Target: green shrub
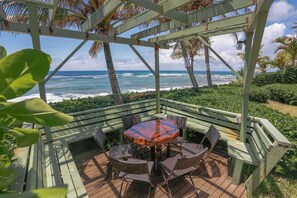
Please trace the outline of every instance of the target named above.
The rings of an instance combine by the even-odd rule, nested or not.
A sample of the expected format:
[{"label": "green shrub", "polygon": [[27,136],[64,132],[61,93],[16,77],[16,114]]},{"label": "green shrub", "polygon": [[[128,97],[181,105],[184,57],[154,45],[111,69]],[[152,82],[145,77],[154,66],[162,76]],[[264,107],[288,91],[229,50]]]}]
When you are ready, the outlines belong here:
[{"label": "green shrub", "polygon": [[268,89],[263,87],[252,87],[251,92],[250,90],[249,100],[255,102],[262,103],[266,103],[269,98],[270,100],[270,93]]},{"label": "green shrub", "polygon": [[254,85],[261,86],[270,84],[274,84],[278,83],[283,84],[296,84],[297,82],[297,67],[292,67],[294,66],[290,67],[285,70],[281,70],[277,72],[261,74],[258,74],[254,77],[253,82]]},{"label": "green shrub", "polygon": [[287,104],[292,105],[297,105],[297,86],[295,85],[276,84],[272,84],[274,85],[268,85],[264,88],[270,92],[270,100],[276,101]]},{"label": "green shrub", "polygon": [[283,82],[286,84],[296,84],[297,82],[297,67],[290,67],[286,69],[283,74]]},{"label": "green shrub", "polygon": [[253,82],[254,85],[261,86],[271,84],[279,83],[283,83],[283,73],[281,72],[274,72],[272,73],[258,74],[254,77]]}]

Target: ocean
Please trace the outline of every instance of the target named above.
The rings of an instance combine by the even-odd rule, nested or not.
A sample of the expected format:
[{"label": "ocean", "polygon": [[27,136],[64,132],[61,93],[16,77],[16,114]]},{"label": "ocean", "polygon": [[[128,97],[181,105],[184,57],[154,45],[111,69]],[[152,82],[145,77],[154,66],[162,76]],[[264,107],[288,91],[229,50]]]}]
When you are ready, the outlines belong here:
[{"label": "ocean", "polygon": [[[49,80],[45,86],[47,94],[47,102],[58,102],[64,99],[72,99],[85,97],[100,96],[111,94],[111,90],[109,81],[107,71],[59,71]],[[122,93],[154,91],[155,87],[154,76],[148,71],[130,71],[118,71],[116,72]],[[161,90],[179,89],[182,88],[191,87],[191,83],[187,73],[187,71],[160,71],[160,86]],[[235,79],[235,77],[231,72],[223,71],[214,71],[212,74],[212,78],[213,84],[226,84]],[[12,100],[17,101],[34,97],[39,97],[38,87],[36,86],[22,97]],[[195,75],[198,82],[199,86],[203,86],[207,85],[206,73],[202,71],[197,71]]]}]

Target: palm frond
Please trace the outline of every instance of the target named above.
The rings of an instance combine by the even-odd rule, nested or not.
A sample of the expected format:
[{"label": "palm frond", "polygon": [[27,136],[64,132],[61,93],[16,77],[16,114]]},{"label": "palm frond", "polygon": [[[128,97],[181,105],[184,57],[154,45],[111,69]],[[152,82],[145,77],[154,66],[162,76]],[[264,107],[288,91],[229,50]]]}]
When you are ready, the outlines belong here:
[{"label": "palm frond", "polygon": [[97,56],[100,52],[102,48],[102,44],[103,46],[102,42],[98,41],[94,41],[90,49],[89,50],[89,54],[92,58],[96,58]]}]

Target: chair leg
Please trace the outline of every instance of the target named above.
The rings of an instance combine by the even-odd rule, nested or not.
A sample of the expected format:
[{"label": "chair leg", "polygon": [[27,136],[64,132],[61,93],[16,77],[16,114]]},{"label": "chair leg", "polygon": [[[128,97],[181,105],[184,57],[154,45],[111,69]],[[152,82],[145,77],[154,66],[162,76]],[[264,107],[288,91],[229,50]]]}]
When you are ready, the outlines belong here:
[{"label": "chair leg", "polygon": [[149,189],[147,198],[149,198],[150,197],[151,185],[150,183],[149,185]]},{"label": "chair leg", "polygon": [[168,142],[167,147],[167,155],[166,153],[167,157],[170,157],[170,154],[171,146]]},{"label": "chair leg", "polygon": [[121,197],[122,188],[123,186],[124,180],[122,180],[119,194],[119,197]]}]

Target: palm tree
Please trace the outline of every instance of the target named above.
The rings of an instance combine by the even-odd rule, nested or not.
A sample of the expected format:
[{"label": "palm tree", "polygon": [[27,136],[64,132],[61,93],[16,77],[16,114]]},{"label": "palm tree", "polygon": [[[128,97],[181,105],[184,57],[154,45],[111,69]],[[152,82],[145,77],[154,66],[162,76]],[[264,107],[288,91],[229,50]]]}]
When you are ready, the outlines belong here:
[{"label": "palm tree", "polygon": [[[193,65],[195,60],[194,56],[202,55],[197,53],[202,49],[203,45],[199,40],[197,37],[193,37],[193,38],[183,41],[178,42],[174,45],[172,55],[171,53],[171,58],[175,59],[179,59],[183,57],[185,62],[185,66],[187,70],[191,81],[194,88],[198,88],[198,84],[195,77]],[[189,60],[190,58],[190,62]]]},{"label": "palm tree", "polygon": [[291,37],[285,36],[274,39],[276,40],[274,42],[274,43],[278,43],[279,45],[275,51],[275,53],[280,51],[283,52],[283,51],[287,52],[290,56],[292,65],[295,65],[297,56],[297,38],[294,36]]},{"label": "palm tree", "polygon": [[266,71],[270,69],[271,61],[269,56],[259,56],[257,60],[258,65],[257,70],[261,72],[262,74],[268,72]]},{"label": "palm tree", "polygon": [[[54,23],[53,24],[54,27],[68,27],[80,29],[82,23],[88,20],[89,16],[91,16],[101,5],[102,7],[106,0],[62,0],[58,5]],[[89,51],[89,53],[94,59],[102,49],[104,49],[105,57],[111,88],[113,95],[115,103],[118,104],[124,103],[118,82],[113,62],[109,43],[106,42],[94,41]],[[102,34],[108,34],[113,30],[113,25],[133,16],[141,12],[143,8],[135,5],[127,1],[115,12],[109,16],[108,16],[100,23],[96,25],[93,29],[95,33]],[[0,3],[4,8],[8,16],[10,16],[6,18],[11,21],[18,22],[28,22],[28,10],[27,6],[9,1],[4,0]],[[40,8],[38,13],[39,15],[39,23],[45,25],[48,21],[48,9],[44,9]]]},{"label": "palm tree", "polygon": [[[268,70],[269,70],[272,65],[272,60],[271,62],[270,57],[266,56],[262,56],[260,55],[264,52],[261,50],[263,46],[262,44],[260,50],[260,51],[257,58],[257,65],[256,69],[262,73],[266,73],[267,71]],[[238,52],[237,55],[243,60],[245,60],[245,53],[243,52]]]},{"label": "palm tree", "polygon": [[290,54],[287,53],[289,52],[283,51],[277,53],[274,59],[271,63],[272,66],[277,68],[281,70],[283,70],[287,68],[291,65],[291,59]]}]

